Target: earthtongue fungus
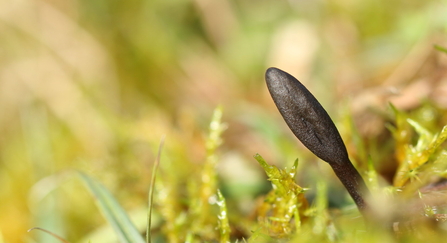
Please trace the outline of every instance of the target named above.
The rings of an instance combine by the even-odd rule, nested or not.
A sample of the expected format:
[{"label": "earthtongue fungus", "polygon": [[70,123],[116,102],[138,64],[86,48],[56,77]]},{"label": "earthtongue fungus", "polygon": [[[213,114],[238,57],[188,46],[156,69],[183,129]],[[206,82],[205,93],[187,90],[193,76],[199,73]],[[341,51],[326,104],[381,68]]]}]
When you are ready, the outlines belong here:
[{"label": "earthtongue fungus", "polygon": [[365,195],[367,188],[364,181],[349,159],[345,145],[338,131],[329,115],[314,96],[310,93],[308,89],[295,78],[289,74],[279,69],[271,67],[267,70],[265,77],[269,91],[277,107],[290,129],[301,142],[312,152],[321,159],[325,161],[330,165],[353,199],[362,213],[364,213],[367,207],[365,200]]},{"label": "earthtongue fungus", "polygon": [[[279,69],[271,67],[266,72],[265,77],[269,91],[278,109],[289,127],[296,137],[312,152],[330,165],[353,199],[362,214],[372,221],[380,221],[385,227],[390,228],[396,233],[414,231],[414,227],[422,222],[442,222],[447,221],[447,214],[437,212],[442,208],[447,208],[447,178],[417,189],[418,194],[408,197],[394,198],[393,202],[387,200],[384,204],[374,205],[367,205],[365,199],[370,194],[362,178],[349,159],[345,145],[331,118],[315,97],[311,94],[307,88],[291,75]],[[439,138],[441,144],[447,137],[447,125],[441,133],[444,138]],[[386,216],[382,217],[383,212]]]}]

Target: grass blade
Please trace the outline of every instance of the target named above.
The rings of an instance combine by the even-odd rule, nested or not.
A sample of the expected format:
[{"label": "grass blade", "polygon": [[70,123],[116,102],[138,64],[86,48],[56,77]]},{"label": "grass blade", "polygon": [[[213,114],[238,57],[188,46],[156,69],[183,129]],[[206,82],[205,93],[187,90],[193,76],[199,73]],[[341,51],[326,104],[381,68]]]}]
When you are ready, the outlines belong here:
[{"label": "grass blade", "polygon": [[149,243],[151,242],[151,230],[150,232],[151,226],[151,222],[152,216],[151,218],[152,213],[153,203],[153,197],[155,184],[156,174],[160,162],[161,152],[164,144],[165,136],[163,136],[160,142],[160,144],[157,156],[155,162],[153,166],[151,182],[149,193],[148,204],[147,228],[146,231],[146,242]]},{"label": "grass blade", "polygon": [[130,220],[127,214],[114,197],[104,186],[89,176],[84,173],[80,172],[79,173],[82,179],[95,198],[97,204],[100,209],[107,220],[112,226],[117,234],[121,242],[130,243],[144,243],[144,239],[134,225]]},{"label": "grass blade", "polygon": [[39,230],[49,234],[56,238],[57,239],[64,243],[68,243],[70,242],[66,240],[60,236],[48,230],[38,227],[34,227],[30,229],[29,228],[28,232],[35,230]]},{"label": "grass blade", "polygon": [[434,45],[434,48],[442,52],[447,53],[447,48],[444,47],[439,45]]}]

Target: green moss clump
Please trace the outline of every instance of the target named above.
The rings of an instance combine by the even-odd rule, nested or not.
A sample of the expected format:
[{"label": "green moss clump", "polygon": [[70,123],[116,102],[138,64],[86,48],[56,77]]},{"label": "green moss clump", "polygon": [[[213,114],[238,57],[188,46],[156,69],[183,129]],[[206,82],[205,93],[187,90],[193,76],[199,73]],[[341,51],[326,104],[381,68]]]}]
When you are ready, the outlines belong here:
[{"label": "green moss clump", "polygon": [[258,154],[254,156],[255,158],[265,171],[274,188],[266,195],[262,204],[257,207],[257,219],[261,226],[268,230],[270,235],[279,238],[283,238],[291,236],[294,233],[300,231],[302,221],[306,218],[305,213],[308,209],[308,204],[307,200],[304,196],[305,189],[299,186],[295,182],[295,176],[298,165],[298,160],[296,160],[291,168],[282,170],[274,166],[270,165]]}]

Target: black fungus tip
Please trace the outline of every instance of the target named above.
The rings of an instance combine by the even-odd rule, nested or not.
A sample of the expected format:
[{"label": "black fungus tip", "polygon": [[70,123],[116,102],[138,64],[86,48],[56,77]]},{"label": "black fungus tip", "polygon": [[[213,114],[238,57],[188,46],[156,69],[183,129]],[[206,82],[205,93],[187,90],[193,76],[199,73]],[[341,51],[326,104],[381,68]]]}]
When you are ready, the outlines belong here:
[{"label": "black fungus tip", "polygon": [[267,69],[265,76],[269,91],[278,109],[289,127],[298,139],[311,151],[321,159],[329,163],[335,163],[339,164],[346,163],[350,163],[345,146],[332,120],[324,109],[314,96],[310,93],[308,89],[295,78],[286,72],[274,67]]}]

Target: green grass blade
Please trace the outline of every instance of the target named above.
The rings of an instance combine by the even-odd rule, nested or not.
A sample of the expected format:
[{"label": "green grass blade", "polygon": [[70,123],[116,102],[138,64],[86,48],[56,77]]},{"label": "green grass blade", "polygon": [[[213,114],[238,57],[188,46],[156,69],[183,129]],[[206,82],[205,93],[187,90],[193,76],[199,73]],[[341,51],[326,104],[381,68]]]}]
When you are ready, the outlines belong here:
[{"label": "green grass blade", "polygon": [[84,173],[80,172],[80,176],[85,183],[87,187],[91,192],[95,198],[96,203],[109,223],[110,223],[119,237],[120,242],[137,243],[144,243],[145,241],[129,218],[127,214],[114,197],[104,186],[95,180]]},{"label": "green grass blade", "polygon": [[445,53],[447,53],[447,48],[444,47],[439,45],[434,45],[434,48]]},{"label": "green grass blade", "polygon": [[[70,242],[66,240],[60,236],[48,230],[38,227],[34,227],[30,229],[29,228],[28,232],[35,230],[39,230],[51,235],[52,236],[59,240],[59,241],[64,243],[68,243]],[[0,240],[0,242],[4,242],[2,241]]]},{"label": "green grass blade", "polygon": [[155,185],[156,175],[160,161],[161,156],[161,152],[164,144],[165,136],[163,136],[160,143],[158,152],[156,160],[153,166],[153,168],[151,182],[148,198],[148,213],[147,220],[146,239],[146,243],[150,243],[151,241],[151,230],[150,232],[151,227],[152,217],[153,199],[154,189]]}]

